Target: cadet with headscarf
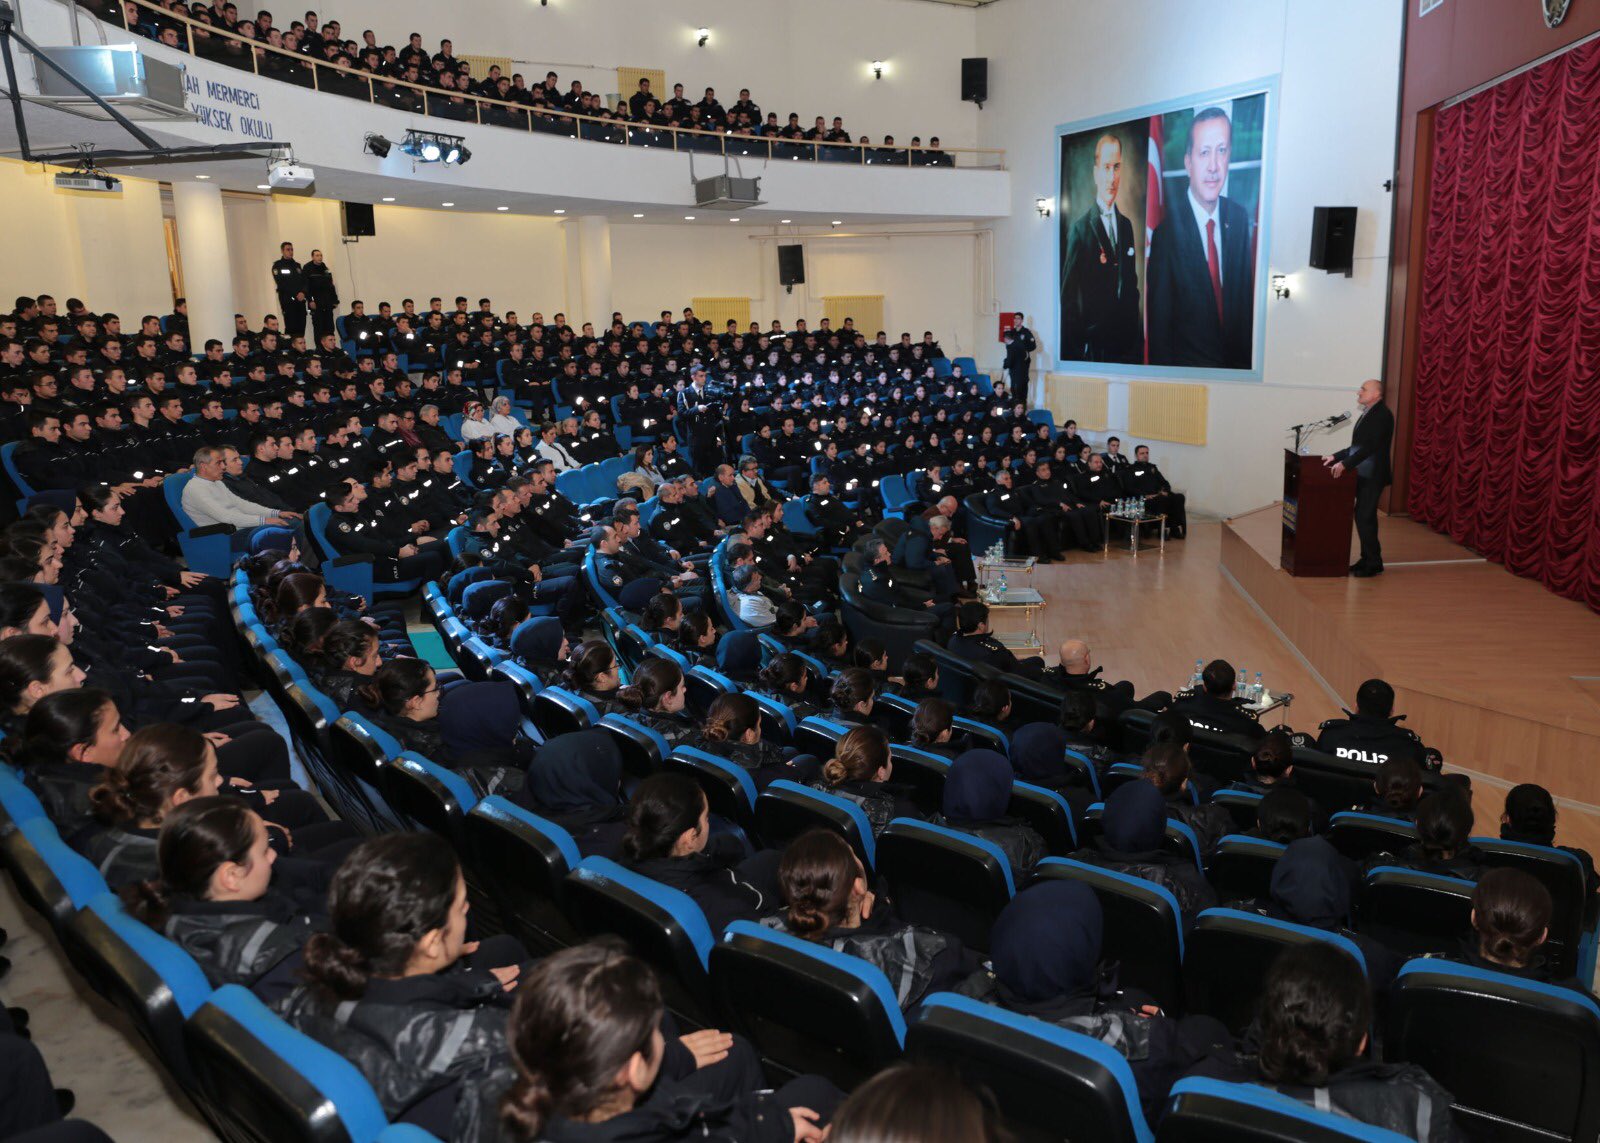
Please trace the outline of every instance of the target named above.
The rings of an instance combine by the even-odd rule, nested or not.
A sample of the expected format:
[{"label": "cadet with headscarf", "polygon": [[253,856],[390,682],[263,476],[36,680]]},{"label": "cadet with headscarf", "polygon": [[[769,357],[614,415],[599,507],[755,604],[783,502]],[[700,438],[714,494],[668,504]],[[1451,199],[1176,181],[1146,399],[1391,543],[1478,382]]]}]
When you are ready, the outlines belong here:
[{"label": "cadet with headscarf", "polygon": [[1074,852],[1073,858],[1164,885],[1177,898],[1186,930],[1200,911],[1216,904],[1216,895],[1191,855],[1178,855],[1166,845],[1166,803],[1158,789],[1143,781],[1124,784],[1106,800],[1102,834],[1091,847]]},{"label": "cadet with headscarf", "polygon": [[1010,861],[1014,875],[1019,879],[1030,871],[1047,852],[1045,840],[1028,825],[1006,816],[1012,794],[1013,771],[1005,757],[992,750],[970,750],[958,757],[951,766],[944,785],[942,810],[949,827],[996,844]]},{"label": "cadet with headscarf", "polygon": [[1178,1076],[1213,1049],[1228,1042],[1227,1028],[1210,1016],[1167,1019],[1148,995],[1118,989],[1115,965],[1102,963],[1103,910],[1092,889],[1080,882],[1049,879],[1023,890],[1000,912],[991,933],[989,966],[976,972],[955,990],[963,995],[1098,1039],[1128,1059],[1147,1113],[1155,1112]]},{"label": "cadet with headscarf", "polygon": [[619,857],[627,825],[621,787],[623,768],[620,751],[608,733],[592,729],[558,735],[541,745],[527,771],[525,786],[515,797],[523,806],[567,830],[584,856]]},{"label": "cadet with headscarf", "polygon": [[553,685],[565,669],[568,649],[568,641],[561,621],[553,616],[540,616],[526,620],[513,630],[509,642],[509,649],[516,662],[536,676],[542,685]]}]

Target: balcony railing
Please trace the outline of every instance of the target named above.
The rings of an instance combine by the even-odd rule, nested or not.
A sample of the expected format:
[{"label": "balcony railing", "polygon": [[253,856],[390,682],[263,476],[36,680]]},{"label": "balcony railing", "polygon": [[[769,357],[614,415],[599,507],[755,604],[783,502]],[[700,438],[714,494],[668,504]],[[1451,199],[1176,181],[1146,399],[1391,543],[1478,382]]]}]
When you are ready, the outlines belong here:
[{"label": "balcony railing", "polygon": [[135,35],[161,42],[162,29],[171,28],[178,34],[175,48],[202,59],[271,79],[432,118],[632,147],[769,160],[917,168],[1005,169],[1004,149],[944,148],[814,141],[740,134],[581,115],[557,108],[496,99],[417,83],[311,58],[164,8],[150,0],[70,0],[96,16]]}]

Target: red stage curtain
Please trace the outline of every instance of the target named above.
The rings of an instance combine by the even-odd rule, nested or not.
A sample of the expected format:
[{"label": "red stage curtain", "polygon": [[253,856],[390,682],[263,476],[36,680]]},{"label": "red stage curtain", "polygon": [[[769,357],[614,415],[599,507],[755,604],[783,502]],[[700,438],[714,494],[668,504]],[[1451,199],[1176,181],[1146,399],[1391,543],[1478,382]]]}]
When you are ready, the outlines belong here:
[{"label": "red stage curtain", "polygon": [[1600,610],[1600,226],[1600,44],[1597,40],[1566,53],[1438,113],[1427,224],[1409,507],[1413,516],[1518,574],[1540,580],[1551,590]]}]

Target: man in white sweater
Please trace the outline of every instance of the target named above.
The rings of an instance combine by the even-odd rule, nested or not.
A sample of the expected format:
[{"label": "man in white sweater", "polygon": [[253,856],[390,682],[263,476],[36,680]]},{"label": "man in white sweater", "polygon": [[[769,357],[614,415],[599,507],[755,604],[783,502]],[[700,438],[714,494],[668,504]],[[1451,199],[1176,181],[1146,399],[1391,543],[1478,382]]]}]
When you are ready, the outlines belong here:
[{"label": "man in white sweater", "polygon": [[[184,510],[198,529],[222,524],[231,525],[235,530],[229,539],[233,551],[250,552],[258,529],[272,529],[261,538],[275,537],[265,545],[289,548],[291,539],[298,542],[300,536],[299,513],[280,512],[245,499],[226,487],[224,481],[223,449],[207,446],[198,449],[194,455],[194,476],[185,486],[181,497]],[[302,557],[316,558],[301,543]]]}]

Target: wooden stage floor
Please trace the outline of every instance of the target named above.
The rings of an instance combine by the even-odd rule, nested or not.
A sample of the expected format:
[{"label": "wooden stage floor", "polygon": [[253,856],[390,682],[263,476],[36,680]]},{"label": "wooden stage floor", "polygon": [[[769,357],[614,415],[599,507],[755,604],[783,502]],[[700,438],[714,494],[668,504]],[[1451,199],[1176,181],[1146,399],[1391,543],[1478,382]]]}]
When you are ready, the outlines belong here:
[{"label": "wooden stage floor", "polygon": [[1378,674],[1395,685],[1406,724],[1445,753],[1446,765],[1473,774],[1478,833],[1495,834],[1506,788],[1523,780],[1548,786],[1560,801],[1560,842],[1600,850],[1600,677],[1600,617],[1404,518],[1382,520],[1388,571],[1377,579],[1294,579],[1278,568],[1280,508],[1274,505],[1224,522],[1192,522],[1187,540],[1169,541],[1163,556],[1148,548],[1135,559],[1114,544],[1109,555],[1073,553],[1066,562],[1036,569],[1035,584],[1048,600],[1038,628],[1050,663],[1065,638],[1084,637],[1107,678],[1130,678],[1140,693],[1184,685],[1197,658],[1221,657],[1263,675],[1270,689],[1296,695],[1285,722],[1307,732],[1351,703],[1360,681]]}]

